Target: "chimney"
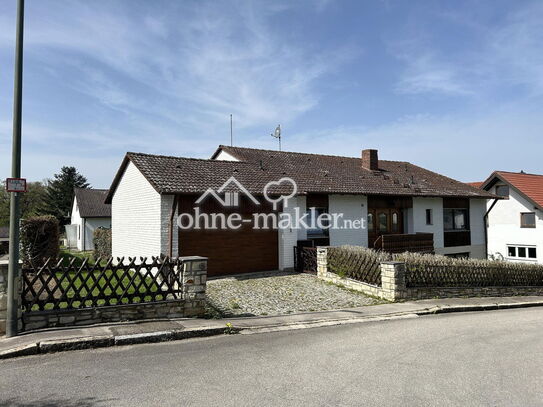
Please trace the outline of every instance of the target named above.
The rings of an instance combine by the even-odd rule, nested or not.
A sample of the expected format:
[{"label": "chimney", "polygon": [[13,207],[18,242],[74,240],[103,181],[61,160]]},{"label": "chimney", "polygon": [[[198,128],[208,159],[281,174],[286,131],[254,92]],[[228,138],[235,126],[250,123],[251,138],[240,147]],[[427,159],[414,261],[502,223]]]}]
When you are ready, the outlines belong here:
[{"label": "chimney", "polygon": [[362,150],[362,167],[368,170],[375,171],[379,170],[378,161],[378,150],[372,149],[364,149],[366,150]]}]

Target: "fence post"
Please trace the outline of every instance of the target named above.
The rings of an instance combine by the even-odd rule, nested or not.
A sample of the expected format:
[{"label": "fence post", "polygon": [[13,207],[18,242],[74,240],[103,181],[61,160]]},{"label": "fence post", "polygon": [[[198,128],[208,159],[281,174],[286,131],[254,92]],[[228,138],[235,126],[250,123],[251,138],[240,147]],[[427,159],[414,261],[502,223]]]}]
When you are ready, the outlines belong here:
[{"label": "fence post", "polygon": [[328,247],[319,247],[321,246],[317,247],[317,275],[318,277],[322,277],[326,275],[328,271],[328,259],[327,255],[328,251]]},{"label": "fence post", "polygon": [[184,312],[185,316],[200,316],[205,313],[206,297],[207,265],[208,260],[206,257],[194,256],[178,257],[182,262],[182,285],[183,299],[185,299]]},{"label": "fence post", "polygon": [[405,263],[392,261],[387,262],[382,262],[380,266],[381,270],[382,290],[383,297],[388,300],[395,301],[399,299],[405,298],[406,292],[406,286],[405,275],[406,267]]}]

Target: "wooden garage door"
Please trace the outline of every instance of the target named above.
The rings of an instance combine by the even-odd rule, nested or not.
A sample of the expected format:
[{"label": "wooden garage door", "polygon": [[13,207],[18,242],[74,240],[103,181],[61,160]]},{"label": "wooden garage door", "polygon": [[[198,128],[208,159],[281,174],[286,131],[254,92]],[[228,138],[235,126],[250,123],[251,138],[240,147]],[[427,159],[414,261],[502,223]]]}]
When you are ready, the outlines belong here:
[{"label": "wooden garage door", "polygon": [[[244,224],[239,230],[187,230],[179,229],[179,252],[181,256],[195,255],[208,257],[208,275],[210,276],[245,273],[249,272],[275,270],[278,268],[278,230],[253,230],[251,224]],[[265,207],[255,207],[242,200],[240,207],[235,211],[241,213],[244,218],[250,217],[254,211],[269,212],[271,208]],[[202,212],[210,213],[225,210],[210,202],[200,207]],[[191,213],[190,200],[186,198],[180,201],[180,212]]]}]

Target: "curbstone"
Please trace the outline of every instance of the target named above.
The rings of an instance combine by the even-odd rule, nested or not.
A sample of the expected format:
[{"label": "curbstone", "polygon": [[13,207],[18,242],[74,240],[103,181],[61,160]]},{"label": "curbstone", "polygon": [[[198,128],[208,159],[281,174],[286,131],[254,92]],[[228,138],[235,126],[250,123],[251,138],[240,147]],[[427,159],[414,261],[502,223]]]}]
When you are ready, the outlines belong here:
[{"label": "curbstone", "polygon": [[38,354],[39,350],[39,347],[37,343],[31,343],[33,344],[28,344],[16,347],[2,351],[0,351],[0,359],[5,359]]},{"label": "curbstone", "polygon": [[65,339],[56,339],[43,341],[39,343],[39,353],[49,353],[63,351],[85,349],[104,347],[112,346],[114,344],[114,340],[113,336],[107,336],[99,336]]},{"label": "curbstone", "polygon": [[146,343],[150,343],[168,341],[173,338],[173,331],[160,331],[158,332],[142,333],[114,336],[114,345],[117,346],[136,344]]}]

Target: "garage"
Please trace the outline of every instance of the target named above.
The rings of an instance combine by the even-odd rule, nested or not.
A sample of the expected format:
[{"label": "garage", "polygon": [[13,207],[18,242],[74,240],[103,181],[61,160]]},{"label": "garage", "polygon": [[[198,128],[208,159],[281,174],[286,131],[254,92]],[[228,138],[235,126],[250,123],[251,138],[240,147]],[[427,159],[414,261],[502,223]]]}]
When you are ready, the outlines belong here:
[{"label": "garage", "polygon": [[[238,230],[179,229],[179,252],[181,256],[195,255],[208,257],[208,276],[213,276],[246,273],[260,271],[278,270],[278,230],[254,230],[252,223],[244,223]],[[233,208],[224,208],[210,198],[200,205],[194,205],[195,197],[184,196],[179,201],[179,213],[194,213],[194,207],[199,207],[201,213],[211,214],[216,213],[223,213],[227,216],[232,213],[239,213],[245,219],[250,219],[254,213],[272,213],[271,207],[267,205],[261,205],[257,206],[242,197],[239,207]]]}]

